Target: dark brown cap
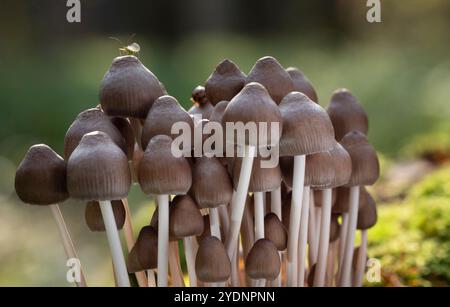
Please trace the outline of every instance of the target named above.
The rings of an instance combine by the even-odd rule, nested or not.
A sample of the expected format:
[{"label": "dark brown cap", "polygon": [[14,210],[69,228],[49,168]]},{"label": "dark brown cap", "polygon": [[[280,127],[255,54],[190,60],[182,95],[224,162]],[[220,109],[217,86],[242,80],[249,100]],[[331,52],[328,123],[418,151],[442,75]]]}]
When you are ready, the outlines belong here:
[{"label": "dark brown cap", "polygon": [[284,156],[307,155],[315,153],[327,151],[333,148],[335,143],[333,127],[330,119],[325,110],[320,106],[312,101],[305,95],[299,92],[292,92],[283,98],[279,106],[283,120],[283,133],[280,142],[280,155]]},{"label": "dark brown cap", "polygon": [[[251,192],[259,192],[272,191],[280,187],[281,183],[281,172],[280,168],[278,164],[275,166],[270,168],[266,167],[262,167],[263,160],[269,160],[269,158],[263,158],[258,156],[253,159],[253,164],[251,176],[248,191]],[[235,188],[237,188],[239,181],[241,166],[242,162],[242,158],[236,157],[234,160],[232,171],[233,184]]]},{"label": "dark brown cap", "polygon": [[288,73],[274,57],[266,56],[259,59],[255,64],[248,75],[245,83],[257,82],[261,84],[265,87],[272,98],[278,105],[281,101],[288,93],[293,91],[294,89],[293,81]]},{"label": "dark brown cap", "polygon": [[330,234],[329,241],[332,242],[336,241],[339,238],[340,234],[340,226],[338,221],[339,215],[337,214],[332,214],[331,217],[330,230]]},{"label": "dark brown cap", "polygon": [[[266,90],[261,84],[253,82],[248,84],[231,100],[226,108],[222,118],[222,125],[226,132],[226,123],[242,123],[245,125],[249,123],[256,124],[257,132],[258,130],[257,140],[250,140],[247,132],[245,144],[236,144],[239,145],[248,145],[259,146],[278,145],[280,135],[274,136],[271,135],[270,125],[277,123],[279,124],[279,134],[282,134],[282,126],[283,126],[281,114],[279,109]],[[227,142],[232,143],[238,142],[237,137],[233,134],[226,135]],[[267,123],[268,125],[264,134],[259,128],[260,123]]]},{"label": "dark brown cap", "polygon": [[189,190],[191,186],[192,180],[191,168],[187,160],[183,157],[176,157],[172,155],[171,148],[172,139],[166,135],[158,135],[152,138],[139,164],[138,176],[141,189],[147,194],[171,194],[175,195],[182,194],[186,194]]},{"label": "dark brown cap", "polygon": [[195,261],[195,268],[196,274],[199,280],[205,282],[219,282],[226,281],[229,277],[231,273],[231,263],[225,248],[221,241],[217,238],[213,236],[210,236],[205,238],[200,242]]},{"label": "dark brown cap", "polygon": [[219,101],[225,100],[229,101],[244,87],[246,75],[241,71],[237,65],[230,60],[226,59],[217,65],[214,72],[210,75],[206,82],[205,87],[207,97],[212,105],[216,105]]},{"label": "dark brown cap", "polygon": [[212,122],[222,123],[222,120],[223,114],[229,102],[227,101],[221,101],[215,105],[210,117],[209,120]]},{"label": "dark brown cap", "polygon": [[250,251],[246,259],[245,265],[245,269],[248,276],[253,279],[262,279],[273,280],[277,278],[280,272],[281,264],[280,257],[277,249],[273,242],[267,239],[258,239],[253,246]]},{"label": "dark brown cap", "polygon": [[232,183],[230,178],[226,169],[217,158],[199,157],[201,158],[196,158],[192,170],[193,181],[192,190],[193,196],[200,208],[212,208],[221,205],[225,205],[231,202],[233,191]]},{"label": "dark brown cap", "polygon": [[[105,227],[100,207],[99,202],[95,201],[89,201],[86,206],[85,211],[85,217],[86,223],[91,232],[101,232],[105,231]],[[112,200],[111,203],[117,227],[117,229],[122,229],[125,222],[126,216],[126,212],[123,204],[121,200]]]},{"label": "dark brown cap", "polygon": [[191,117],[182,107],[174,97],[165,95],[156,100],[148,114],[143,127],[142,136],[142,148],[146,148],[151,138],[157,135],[167,135],[173,138],[179,136],[171,134],[172,124],[179,122],[186,122],[190,127],[192,132],[194,129],[194,125]]},{"label": "dark brown cap", "polygon": [[130,117],[145,118],[153,103],[157,98],[164,95],[164,91],[155,75],[143,65],[137,57],[133,56],[122,56],[114,59],[108,71],[103,78],[100,88],[100,99],[102,108],[106,114],[111,116]]},{"label": "dark brown cap", "polygon": [[84,135],[91,132],[98,131],[106,133],[113,141],[119,147],[127,154],[127,145],[121,133],[113,123],[110,118],[106,115],[98,108],[91,108],[80,113],[67,131],[64,140],[64,154],[66,161],[78,145]]},{"label": "dark brown cap", "polygon": [[284,251],[287,247],[287,243],[288,237],[287,230],[276,214],[272,213],[268,213],[265,217],[264,222],[264,237],[269,240],[273,242],[276,247],[279,251]]},{"label": "dark brown cap", "polygon": [[364,230],[368,229],[372,227],[376,224],[377,220],[377,211],[376,204],[373,198],[370,194],[366,189],[361,189],[361,194],[366,199],[363,205],[359,208],[358,212],[357,229]]},{"label": "dark brown cap", "polygon": [[17,169],[15,177],[15,189],[18,196],[25,203],[37,205],[47,205],[54,204],[65,201],[69,196],[67,191],[66,182],[66,163],[59,155],[48,146],[43,144],[33,145],[28,151]]},{"label": "dark brown cap", "polygon": [[158,234],[156,229],[151,226],[144,226],[141,230],[135,244],[130,252],[128,256],[128,260],[127,267],[130,273],[157,268],[158,244]]},{"label": "dark brown cap", "polygon": [[290,76],[293,82],[294,90],[302,93],[306,95],[310,99],[315,102],[318,103],[318,99],[317,94],[314,88],[309,80],[304,74],[303,72],[298,69],[294,67],[290,67],[286,69],[286,70]]},{"label": "dark brown cap", "polygon": [[67,163],[67,184],[69,195],[73,198],[83,200],[113,200],[125,198],[128,194],[131,183],[131,176],[127,158],[123,151],[114,143],[108,135],[102,132],[97,131],[84,135],[79,144],[73,152]]},{"label": "dark brown cap", "polygon": [[136,139],[134,133],[134,131],[128,119],[119,117],[113,117],[115,118],[111,118],[111,120],[114,125],[119,131],[121,134],[125,142],[126,146],[126,153],[129,161],[130,160],[131,161],[133,157],[134,149],[136,143]]},{"label": "dark brown cap", "polygon": [[169,219],[169,234],[172,240],[176,240],[191,236],[197,236],[203,233],[204,227],[204,223],[203,218],[193,199],[187,195],[177,195],[172,201],[169,208],[170,212]]},{"label": "dark brown cap", "polygon": [[364,134],[367,134],[368,130],[368,120],[366,112],[356,98],[348,89],[338,89],[333,94],[331,98],[330,104],[327,109],[335,130],[336,140],[340,141],[348,132],[355,131],[359,131]]},{"label": "dark brown cap", "polygon": [[366,136],[362,133],[357,131],[352,131],[345,135],[340,143],[344,147],[351,157],[352,171],[350,179],[347,185],[349,186],[366,185],[373,185],[379,177],[380,173],[379,160],[376,152],[372,146],[369,143]]},{"label": "dark brown cap", "polygon": [[191,99],[194,105],[189,109],[188,113],[192,115],[201,115],[203,119],[209,119],[214,108],[212,104],[211,104],[206,96],[205,88],[202,86],[198,86],[193,90]]}]

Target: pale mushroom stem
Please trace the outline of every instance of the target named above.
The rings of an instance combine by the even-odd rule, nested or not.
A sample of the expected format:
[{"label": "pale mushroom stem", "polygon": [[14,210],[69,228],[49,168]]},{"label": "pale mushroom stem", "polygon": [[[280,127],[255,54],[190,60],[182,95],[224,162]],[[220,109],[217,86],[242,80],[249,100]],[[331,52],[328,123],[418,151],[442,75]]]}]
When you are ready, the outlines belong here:
[{"label": "pale mushroom stem", "polygon": [[303,193],[304,187],[305,165],[305,155],[298,155],[294,157],[293,183],[292,188],[292,200],[290,216],[287,253],[287,286],[292,287],[297,285],[297,262],[298,242],[300,226]]},{"label": "pale mushroom stem", "polygon": [[230,259],[233,259],[236,249],[243,215],[246,201],[249,184],[252,170],[254,156],[255,156],[256,149],[254,146],[246,145],[244,149],[244,156],[242,162],[240,173],[239,182],[237,188],[235,197],[233,198],[232,207],[231,218],[231,222],[228,237],[227,235],[226,249]]},{"label": "pale mushroom stem", "polygon": [[125,260],[122,249],[118,229],[117,231],[117,226],[112,208],[111,201],[99,201],[100,206],[103,219],[109,244],[112,257],[117,284],[120,287],[130,287],[130,283],[126,266]]},{"label": "pale mushroom stem", "polygon": [[329,246],[330,226],[331,218],[332,196],[332,189],[329,188],[322,191],[322,201],[321,214],[320,233],[318,255],[317,264],[315,272],[314,282],[314,286],[319,287],[325,286],[325,280],[327,263],[327,259]]},{"label": "pale mushroom stem", "polygon": [[343,258],[344,256],[343,263],[341,273],[341,279],[340,286],[347,287],[351,286],[351,272],[354,246],[354,242],[356,229],[358,210],[358,206],[360,190],[359,186],[355,186],[350,188],[349,218],[348,227],[346,238],[345,248]]},{"label": "pale mushroom stem", "polygon": [[309,214],[308,229],[308,233],[309,255],[309,268],[311,268],[313,264],[315,264],[317,260],[317,250],[316,223],[317,225],[315,210],[316,210],[314,196],[314,191],[310,190]]},{"label": "pale mushroom stem", "polygon": [[347,235],[348,225],[349,220],[348,217],[348,212],[344,212],[343,214],[342,212],[342,223],[340,229],[339,243],[338,256],[338,271],[336,280],[336,284],[338,284],[342,270],[344,255],[345,244]]},{"label": "pale mushroom stem", "polygon": [[157,283],[158,287],[167,287],[168,283],[168,253],[169,231],[169,195],[157,195],[158,213],[158,256],[157,260],[158,276]]},{"label": "pale mushroom stem", "polygon": [[193,238],[194,237],[190,236],[188,237],[184,237],[183,239],[184,249],[189,280],[189,286],[192,287],[197,287],[197,279],[195,271],[195,255],[193,243]]},{"label": "pale mushroom stem", "polygon": [[263,192],[255,192],[254,195],[254,211],[255,217],[254,215],[255,223],[255,242],[260,239],[264,239],[264,205]]},{"label": "pale mushroom stem", "polygon": [[329,287],[333,286],[334,276],[335,271],[336,253],[337,242],[336,241],[331,243],[330,244],[328,255],[328,260],[326,272],[326,281],[325,283],[327,287]]},{"label": "pale mushroom stem", "polygon": [[149,270],[147,270],[147,281],[148,287],[156,287],[155,273],[153,269]]},{"label": "pale mushroom stem", "polygon": [[361,244],[359,248],[358,258],[357,262],[357,266],[354,285],[357,287],[361,287],[362,285],[363,278],[366,265],[367,243],[367,230],[362,230],[361,233]]},{"label": "pale mushroom stem", "polygon": [[232,266],[231,269],[231,286],[234,287],[240,287],[239,270],[239,253],[240,255],[239,248],[239,243],[238,241],[236,252],[234,253],[234,257],[231,262]]},{"label": "pale mushroom stem", "polygon": [[[130,252],[135,243],[135,241],[133,231],[132,220],[128,202],[127,198],[123,198],[122,202],[125,208],[126,216],[123,230],[128,252]],[[136,272],[135,274],[139,287],[147,287],[148,285],[147,279],[146,275],[144,271],[139,271],[141,272]]]},{"label": "pale mushroom stem", "polygon": [[303,194],[303,202],[301,215],[300,228],[299,240],[298,251],[298,277],[297,282],[299,287],[304,287],[306,268],[306,256],[308,231],[309,219],[310,195],[311,195],[309,186],[305,186]]},{"label": "pale mushroom stem", "polygon": [[218,208],[217,207],[215,208],[209,208],[210,227],[211,235],[217,237],[220,241],[221,239],[220,224]]},{"label": "pale mushroom stem", "polygon": [[[282,220],[282,214],[281,193],[281,186],[270,192],[272,193],[271,194],[271,212],[272,212],[277,215],[281,222]],[[280,274],[272,283],[273,286],[280,287],[281,285],[281,271]],[[282,259],[282,255],[280,251],[279,256],[280,254],[280,260]]]},{"label": "pale mushroom stem", "polygon": [[[69,232],[59,207],[59,205],[55,204],[49,206],[50,208],[58,228],[58,231],[62,240],[63,245],[67,258],[70,259],[72,258],[79,259],[76,252],[74,245]],[[80,266],[80,281],[76,283],[77,287],[87,287],[86,281],[84,275],[82,268]]]}]

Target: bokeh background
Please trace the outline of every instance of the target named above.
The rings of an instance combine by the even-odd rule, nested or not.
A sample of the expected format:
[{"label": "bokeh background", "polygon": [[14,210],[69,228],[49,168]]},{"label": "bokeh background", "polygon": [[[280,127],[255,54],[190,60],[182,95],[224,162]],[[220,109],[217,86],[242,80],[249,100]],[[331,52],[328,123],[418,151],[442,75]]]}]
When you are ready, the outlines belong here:
[{"label": "bokeh background", "polygon": [[[379,258],[382,264],[382,281],[379,285],[441,286],[450,284],[450,109],[450,47],[448,36],[450,25],[450,2],[446,0],[382,0],[382,23],[369,24],[366,20],[366,0],[318,0],[314,1],[164,0],[153,1],[81,0],[81,23],[69,24],[66,20],[66,0],[2,0],[0,8],[0,285],[69,285],[65,280],[65,257],[50,212],[47,208],[22,204],[15,195],[13,186],[15,169],[29,146],[36,143],[47,143],[61,154],[65,132],[79,111],[97,105],[99,83],[122,44],[108,37],[117,37],[125,44],[135,41],[141,45],[140,59],[166,86],[167,90],[188,108],[191,89],[203,83],[220,60],[230,57],[246,73],[257,59],[265,55],[275,56],[285,66],[298,66],[310,79],[318,92],[321,105],[327,106],[333,89],[347,87],[360,99],[370,117],[369,138],[379,152],[382,163],[382,178],[372,189],[379,206],[379,223],[369,233],[369,256]],[[90,285],[113,285],[111,262],[104,234],[91,234],[84,223],[84,204],[68,200],[61,207],[73,236]],[[138,188],[134,187],[129,198],[136,232],[149,221],[154,207],[152,201],[145,198]]]}]

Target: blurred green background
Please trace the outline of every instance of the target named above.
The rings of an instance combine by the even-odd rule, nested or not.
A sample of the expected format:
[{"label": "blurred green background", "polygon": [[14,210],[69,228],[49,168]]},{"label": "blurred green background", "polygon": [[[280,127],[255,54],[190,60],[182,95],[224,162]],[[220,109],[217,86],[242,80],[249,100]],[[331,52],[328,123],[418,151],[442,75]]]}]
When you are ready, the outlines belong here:
[{"label": "blurred green background", "polygon": [[[366,20],[367,9],[365,0],[307,1],[259,1],[215,0],[155,1],[81,0],[81,23],[66,22],[66,1],[3,0],[0,6],[0,207],[0,285],[68,285],[65,279],[65,257],[48,208],[23,205],[15,196],[13,186],[15,169],[29,146],[36,143],[46,143],[62,154],[65,131],[80,111],[98,104],[99,83],[121,45],[109,36],[120,38],[124,45],[136,40],[141,46],[140,60],[166,85],[167,91],[188,108],[190,93],[195,86],[203,83],[220,60],[230,57],[246,73],[257,59],[265,55],[273,55],[285,66],[297,66],[309,77],[318,92],[321,105],[327,106],[332,91],[340,87],[349,88],[360,100],[370,117],[369,137],[382,158],[383,175],[378,184],[371,189],[379,205],[379,224],[369,232],[369,256],[379,258],[382,263],[382,285],[450,285],[450,167],[446,166],[450,158],[450,48],[448,37],[450,26],[450,2],[446,0],[382,0],[382,22],[370,24]],[[113,285],[111,263],[104,234],[91,234],[84,223],[84,204],[68,201],[61,207],[73,236],[90,285]],[[144,197],[138,188],[134,186],[130,198],[136,232],[149,221],[153,208],[152,202]]]}]

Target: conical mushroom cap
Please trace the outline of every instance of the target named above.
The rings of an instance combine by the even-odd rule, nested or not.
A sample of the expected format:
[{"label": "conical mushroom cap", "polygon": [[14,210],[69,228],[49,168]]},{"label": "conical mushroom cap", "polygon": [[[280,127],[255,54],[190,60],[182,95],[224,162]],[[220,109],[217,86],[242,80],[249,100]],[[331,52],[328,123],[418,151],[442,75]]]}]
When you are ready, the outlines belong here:
[{"label": "conical mushroom cap", "polygon": [[153,103],[157,98],[164,95],[164,91],[155,75],[143,65],[137,57],[133,56],[122,56],[114,59],[109,69],[106,73],[101,83],[100,90],[100,98],[102,109],[111,116],[145,118]]},{"label": "conical mushroom cap", "polygon": [[188,113],[191,115],[201,115],[203,119],[209,119],[213,110],[214,110],[214,106],[211,104],[206,96],[205,88],[202,86],[198,86],[193,90],[192,94],[192,98],[191,99],[194,105],[189,109]]},{"label": "conical mushroom cap", "polygon": [[172,155],[171,148],[172,139],[166,135],[158,135],[152,138],[139,164],[138,176],[141,189],[147,194],[171,194],[176,195],[181,194],[186,194],[189,190],[191,186],[192,180],[191,168],[187,160],[183,157],[176,157]]},{"label": "conical mushroom cap", "polygon": [[329,117],[324,109],[320,106],[312,101],[305,95],[299,92],[292,92],[283,98],[279,106],[283,120],[283,133],[280,142],[280,156],[286,156],[307,155],[315,153],[327,151],[333,148],[335,143],[333,126]]},{"label": "conical mushroom cap", "polygon": [[338,222],[338,219],[339,215],[337,214],[332,214],[331,217],[330,230],[330,234],[329,241],[332,242],[336,241],[339,238],[340,234],[340,226]]},{"label": "conical mushroom cap", "polygon": [[172,125],[179,122],[185,122],[191,127],[191,132],[194,131],[194,125],[191,116],[185,111],[174,97],[165,95],[159,98],[155,101],[147,116],[143,127],[142,136],[142,148],[147,148],[149,142],[155,135],[167,135],[173,138],[177,137],[179,135],[171,133]]},{"label": "conical mushroom cap", "polygon": [[121,134],[125,142],[126,146],[126,152],[128,160],[131,161],[133,157],[136,140],[133,129],[128,119],[119,117],[113,117],[115,118],[111,118],[111,120],[113,124],[118,130]]},{"label": "conical mushroom cap", "polygon": [[342,145],[336,142],[334,148],[330,152],[332,158],[334,171],[335,173],[331,187],[338,187],[344,185],[348,183],[350,179],[352,170],[352,163],[351,158],[349,154]]},{"label": "conical mushroom cap", "polygon": [[246,84],[253,82],[257,82],[261,84],[265,87],[272,98],[278,105],[286,95],[294,90],[294,85],[292,79],[288,73],[274,57],[266,56],[259,59],[255,64],[248,75],[246,80]]},{"label": "conical mushroom cap", "polygon": [[[261,146],[277,145],[283,129],[282,117],[279,109],[266,90],[261,84],[252,82],[246,85],[228,104],[222,118],[222,125],[226,133],[226,125],[233,123],[235,124],[240,122],[245,125],[250,124],[256,128],[257,134],[254,138],[250,138],[247,130],[245,138],[245,142],[240,142],[233,131],[229,131],[226,135],[227,142],[231,144]],[[279,135],[271,135],[271,126],[279,124]],[[263,132],[259,127],[264,124],[268,126]]]},{"label": "conical mushroom cap", "polygon": [[285,227],[276,214],[272,213],[268,213],[265,217],[264,222],[264,237],[272,242],[280,252],[287,248],[287,244],[288,236],[287,231]]},{"label": "conical mushroom cap", "polygon": [[64,201],[69,197],[66,185],[66,163],[61,157],[48,146],[43,144],[33,145],[28,151],[17,169],[15,177],[15,189],[18,196],[23,202],[36,205],[47,205],[59,203]]},{"label": "conical mushroom cap", "polygon": [[[261,192],[272,191],[276,189],[281,186],[281,172],[280,168],[278,164],[273,167],[262,167],[263,160],[269,160],[269,158],[263,158],[259,156],[253,159],[253,164],[251,176],[248,191],[251,192]],[[236,157],[233,164],[232,169],[233,186],[237,188],[239,181],[241,166],[242,162],[242,158]]]},{"label": "conical mushroom cap", "polygon": [[245,268],[247,274],[250,278],[255,279],[262,279],[273,280],[277,278],[280,272],[281,263],[277,248],[272,241],[265,239],[258,239],[253,246],[250,251],[246,259]]},{"label": "conical mushroom cap", "polygon": [[242,72],[237,65],[230,60],[226,59],[217,65],[214,72],[210,75],[205,84],[206,95],[212,105],[216,105],[219,101],[225,100],[229,101],[244,87],[246,75]]},{"label": "conical mushroom cap", "polygon": [[117,146],[118,146],[127,154],[127,145],[121,133],[111,120],[103,111],[98,108],[91,108],[80,113],[76,118],[67,131],[64,140],[64,155],[66,160],[68,160],[72,153],[78,145],[84,135],[91,132],[98,131],[103,132],[109,136]]},{"label": "conical mushroom cap", "polygon": [[340,143],[346,150],[349,154],[351,158],[352,170],[350,179],[347,186],[368,185],[374,184],[379,177],[380,173],[379,160],[376,152],[372,146],[369,143],[366,136],[360,132],[352,131],[345,135]]},{"label": "conical mushroom cap", "polygon": [[192,191],[193,196],[200,208],[212,208],[221,205],[225,205],[231,202],[233,191],[232,183],[227,171],[217,158],[200,157],[196,159],[192,169],[193,182]]},{"label": "conical mushroom cap", "polygon": [[318,99],[317,94],[314,88],[308,78],[298,69],[294,67],[290,67],[286,69],[286,70],[290,76],[293,82],[294,91],[297,91],[302,93],[306,95],[310,99],[315,102],[318,103]]},{"label": "conical mushroom cap", "polygon": [[[85,211],[85,217],[86,223],[91,232],[101,232],[105,231],[105,227],[101,210],[100,206],[98,201],[89,201],[86,206]],[[126,218],[126,212],[123,204],[121,200],[112,200],[111,203],[117,227],[117,229],[122,229]]]},{"label": "conical mushroom cap", "polygon": [[357,229],[364,230],[368,229],[372,227],[376,224],[377,220],[377,211],[376,204],[372,196],[365,189],[361,189],[361,193],[366,200],[363,205],[359,208],[358,212]]},{"label": "conical mushroom cap", "polygon": [[72,198],[83,200],[100,200],[98,201],[122,199],[128,195],[131,183],[131,176],[127,158],[123,151],[114,143],[108,135],[102,132],[97,131],[84,135],[79,144],[70,157],[67,163],[67,186],[69,194]]},{"label": "conical mushroom cap", "polygon": [[193,199],[187,195],[177,195],[172,201],[170,205],[169,218],[169,234],[171,238],[176,239],[181,239],[185,237],[201,235],[204,229],[204,225],[203,218]]},{"label": "conical mushroom cap", "polygon": [[211,123],[212,122],[222,123],[222,118],[225,110],[228,105],[229,101],[221,101],[215,105],[210,117],[209,119]]},{"label": "conical mushroom cap", "polygon": [[128,259],[127,268],[130,273],[157,268],[158,242],[158,237],[157,230],[151,226],[144,226],[141,230],[135,244],[129,254]]},{"label": "conical mushroom cap", "polygon": [[336,140],[340,141],[346,134],[352,131],[359,131],[362,133],[367,135],[368,129],[368,120],[366,112],[356,98],[351,92],[346,89],[339,89],[334,92],[331,98],[330,104],[327,109],[327,111],[332,121],[336,136]]},{"label": "conical mushroom cap", "polygon": [[198,279],[204,282],[219,282],[226,281],[229,277],[231,273],[231,263],[225,248],[221,241],[215,237],[211,236],[205,238],[200,242],[195,261],[195,271]]}]

